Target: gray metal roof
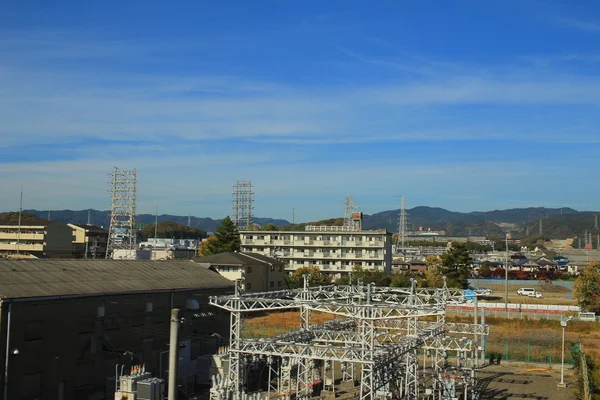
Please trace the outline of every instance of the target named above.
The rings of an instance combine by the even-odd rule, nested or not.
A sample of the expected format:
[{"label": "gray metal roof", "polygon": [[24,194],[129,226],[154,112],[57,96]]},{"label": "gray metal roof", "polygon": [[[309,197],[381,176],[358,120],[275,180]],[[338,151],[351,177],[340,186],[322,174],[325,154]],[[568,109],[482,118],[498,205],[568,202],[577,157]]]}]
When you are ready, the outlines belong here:
[{"label": "gray metal roof", "polygon": [[187,261],[87,260],[6,260],[0,260],[0,298],[24,298],[113,293],[130,293],[160,290],[212,288],[217,287],[231,287],[234,283],[211,270],[200,267],[195,262]]},{"label": "gray metal roof", "polygon": [[271,257],[249,252],[225,252],[212,255],[196,257],[194,261],[198,263],[217,265],[259,265],[263,264],[272,265],[283,265],[283,262]]}]

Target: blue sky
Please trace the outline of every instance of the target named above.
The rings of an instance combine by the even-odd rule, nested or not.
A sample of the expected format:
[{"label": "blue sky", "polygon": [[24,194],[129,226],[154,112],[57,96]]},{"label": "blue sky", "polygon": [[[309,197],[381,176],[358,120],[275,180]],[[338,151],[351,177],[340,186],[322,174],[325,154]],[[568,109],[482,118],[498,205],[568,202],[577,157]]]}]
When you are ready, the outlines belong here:
[{"label": "blue sky", "polygon": [[427,205],[462,211],[541,206],[597,210],[600,186],[594,183],[600,159],[600,2],[594,1],[228,1],[212,2],[190,1],[50,1],[4,0],[0,7],[0,211],[18,209],[19,187],[24,186],[24,207],[43,209],[108,209],[107,174],[114,167],[138,169],[138,211],[202,216],[221,217],[231,212],[231,186],[238,180],[252,180],[256,192],[255,215],[290,219],[294,207],[297,219],[305,221],[342,215],[345,195],[351,193],[363,212],[370,213],[397,208],[403,193],[409,206]]}]

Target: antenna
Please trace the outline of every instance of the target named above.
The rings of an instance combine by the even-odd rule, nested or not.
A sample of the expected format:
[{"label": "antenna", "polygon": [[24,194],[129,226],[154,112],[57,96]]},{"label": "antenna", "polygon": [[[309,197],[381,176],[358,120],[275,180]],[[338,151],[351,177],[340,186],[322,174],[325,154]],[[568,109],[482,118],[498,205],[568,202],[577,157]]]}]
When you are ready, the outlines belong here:
[{"label": "antenna", "polygon": [[239,230],[248,230],[252,224],[253,210],[253,187],[251,181],[236,181],[236,183],[233,187],[233,198],[232,203],[233,221]]},{"label": "antenna", "polygon": [[136,169],[130,170],[122,170],[116,167],[109,175],[111,178],[110,185],[111,201],[112,199],[108,243],[105,257],[108,259],[112,257],[114,250],[123,249],[128,251],[127,258],[129,258],[131,252],[135,252],[137,241],[137,235],[135,223],[136,211],[137,179],[137,174]]}]

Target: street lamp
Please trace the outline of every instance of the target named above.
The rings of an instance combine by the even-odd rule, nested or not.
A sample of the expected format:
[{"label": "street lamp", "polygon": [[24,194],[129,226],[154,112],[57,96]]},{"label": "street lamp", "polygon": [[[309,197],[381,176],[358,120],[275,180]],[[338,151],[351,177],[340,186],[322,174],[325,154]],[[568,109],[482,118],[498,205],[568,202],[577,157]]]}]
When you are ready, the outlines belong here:
[{"label": "street lamp", "polygon": [[564,382],[564,363],[565,341],[565,327],[566,329],[568,322],[572,319],[572,315],[567,318],[561,320],[560,324],[562,328],[562,349],[561,370],[561,380],[559,384],[557,386],[561,388],[563,388],[567,386]]}]

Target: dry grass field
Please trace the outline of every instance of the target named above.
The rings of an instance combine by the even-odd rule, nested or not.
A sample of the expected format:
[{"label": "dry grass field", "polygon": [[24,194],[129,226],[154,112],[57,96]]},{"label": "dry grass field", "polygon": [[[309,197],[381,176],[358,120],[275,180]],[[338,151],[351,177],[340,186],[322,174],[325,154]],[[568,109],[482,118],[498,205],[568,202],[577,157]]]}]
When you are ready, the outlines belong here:
[{"label": "dry grass field", "polygon": [[[496,317],[488,317],[486,322],[490,327],[489,344],[495,343],[502,346],[492,351],[504,352],[504,344],[508,341],[512,353],[511,358],[516,357],[517,345],[529,343],[531,351],[538,347],[551,347],[554,349],[553,360],[559,360],[559,349],[561,344],[562,332],[559,321],[555,320],[521,318],[517,319],[508,319]],[[243,326],[243,336],[248,337],[270,337],[299,329],[300,323],[300,316],[296,310],[258,315],[245,319]],[[568,347],[572,343],[581,343],[587,353],[600,363],[600,339],[600,324],[591,322],[571,321],[566,329],[565,340]],[[317,324],[322,323],[335,317],[331,314],[312,312],[311,322]],[[472,322],[468,316],[453,315],[447,317],[449,321],[464,322]]]}]

